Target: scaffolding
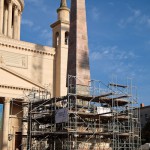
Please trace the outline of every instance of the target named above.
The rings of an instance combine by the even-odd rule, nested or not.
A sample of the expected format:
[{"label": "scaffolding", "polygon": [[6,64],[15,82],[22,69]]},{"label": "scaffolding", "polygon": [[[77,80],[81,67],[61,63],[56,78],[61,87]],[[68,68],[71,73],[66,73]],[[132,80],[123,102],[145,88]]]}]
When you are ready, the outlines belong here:
[{"label": "scaffolding", "polygon": [[89,81],[89,85],[76,85],[78,78],[70,75],[68,77],[68,91],[67,95],[62,97],[45,99],[41,98],[34,100],[30,100],[28,104],[28,115],[27,120],[28,124],[27,149],[30,150],[84,150],[140,150],[141,141],[140,128],[139,110],[137,104],[137,97],[133,96],[135,88],[132,86],[132,82],[127,82],[127,85],[124,85],[113,82],[106,85],[99,81],[93,80]]},{"label": "scaffolding", "polygon": [[[9,119],[8,137],[9,145],[8,144],[8,149],[26,149],[27,141],[26,142],[27,136],[27,134],[24,135],[24,130],[26,131],[28,127],[26,124],[28,123],[28,110],[29,106],[28,106],[30,101],[33,101],[41,99],[50,99],[51,97],[51,95],[47,88],[47,86],[45,86],[45,89],[35,88],[35,87],[28,91],[23,91],[23,96],[22,94],[16,98],[12,98],[10,101]],[[0,137],[2,137],[1,132],[1,125],[0,128]],[[0,115],[1,117],[1,113]],[[0,144],[1,146],[1,142]]]}]

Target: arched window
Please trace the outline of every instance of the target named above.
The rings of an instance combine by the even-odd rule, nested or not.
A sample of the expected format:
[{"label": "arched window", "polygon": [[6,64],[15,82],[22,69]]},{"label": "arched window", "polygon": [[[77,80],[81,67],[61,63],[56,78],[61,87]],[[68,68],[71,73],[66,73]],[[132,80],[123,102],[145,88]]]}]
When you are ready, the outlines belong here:
[{"label": "arched window", "polygon": [[55,42],[56,48],[59,44],[59,34],[60,33],[56,32]]},{"label": "arched window", "polygon": [[69,36],[69,32],[67,32],[69,31],[65,32],[65,45],[68,45]]}]

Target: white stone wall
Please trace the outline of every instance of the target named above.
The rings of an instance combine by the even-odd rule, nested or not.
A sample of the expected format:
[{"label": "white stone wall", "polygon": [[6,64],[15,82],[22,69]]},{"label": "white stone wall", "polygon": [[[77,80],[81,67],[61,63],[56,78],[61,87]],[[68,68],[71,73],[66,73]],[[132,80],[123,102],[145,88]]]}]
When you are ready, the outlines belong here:
[{"label": "white stone wall", "polygon": [[[36,44],[20,41],[5,37],[1,36],[0,37],[0,103],[4,103],[4,101],[7,97],[11,102],[12,98],[14,98],[21,101],[25,98],[25,93],[29,93],[33,88],[37,90],[38,93],[38,90],[42,91],[46,89],[51,95],[53,97],[54,72],[54,63],[55,49],[50,47],[38,45]],[[21,121],[22,113],[22,107],[18,108],[18,111],[14,104],[13,108],[14,109],[13,114],[14,115],[5,114],[5,118],[9,119],[9,124],[5,124],[6,129],[9,129],[5,136],[5,141],[7,140],[9,148],[7,149],[15,149],[15,134],[17,133],[21,133],[22,129],[22,119]],[[7,139],[8,133],[13,135],[13,139],[9,141]],[[1,133],[0,131],[0,142],[2,142]],[[20,110],[19,116],[17,115]],[[10,107],[11,109],[11,105],[9,103]],[[3,139],[3,143],[5,143],[4,141]],[[9,112],[9,107],[8,110]],[[1,149],[1,144],[0,147]]]},{"label": "white stone wall", "polygon": [[[48,89],[51,93],[53,96],[53,91],[54,65],[54,61],[55,49],[50,47],[42,46],[30,43],[18,41],[11,39],[0,37],[0,65],[11,70],[20,75],[23,77],[25,77],[38,85],[45,87],[49,88]],[[31,89],[31,87],[38,87],[34,85],[33,84],[26,81],[22,81],[22,86],[21,83],[21,79],[16,76],[14,78],[14,75],[9,75],[12,74],[4,71],[0,71],[4,73],[3,74],[1,78],[3,78],[4,79],[0,81],[0,84],[5,84],[9,84],[9,86],[18,86]],[[8,78],[10,78],[10,82],[8,83],[7,82]],[[2,97],[1,93],[0,94]]]}]

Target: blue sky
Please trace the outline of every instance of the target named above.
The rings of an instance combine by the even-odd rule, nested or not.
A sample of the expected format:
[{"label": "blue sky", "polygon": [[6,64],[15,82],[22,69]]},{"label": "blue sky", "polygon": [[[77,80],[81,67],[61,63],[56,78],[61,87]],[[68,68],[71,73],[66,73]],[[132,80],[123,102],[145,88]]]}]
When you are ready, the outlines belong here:
[{"label": "blue sky", "polygon": [[[133,78],[133,84],[137,86],[138,90],[139,102],[143,102],[147,105],[149,105],[150,81],[150,15],[150,0],[86,0],[87,12],[88,33],[89,37],[90,62],[91,74],[92,78],[104,81],[106,84],[113,78],[118,81],[126,81],[126,78]],[[21,40],[51,46],[52,40],[52,33],[50,28],[50,24],[54,23],[57,19],[56,9],[59,7],[60,0],[25,0],[25,6],[22,18],[21,36]],[[70,0],[67,1],[70,3]]]}]

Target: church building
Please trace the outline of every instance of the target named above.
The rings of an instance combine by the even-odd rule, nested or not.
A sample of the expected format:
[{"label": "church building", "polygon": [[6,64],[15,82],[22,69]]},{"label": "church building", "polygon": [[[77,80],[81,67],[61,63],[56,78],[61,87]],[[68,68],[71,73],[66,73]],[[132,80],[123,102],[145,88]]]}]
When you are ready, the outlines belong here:
[{"label": "church building", "polygon": [[107,85],[101,81],[95,80],[91,80],[89,60],[89,55],[86,13],[86,0],[71,0],[71,8],[67,8],[67,0],[60,0],[60,6],[57,10],[57,21],[51,24],[52,34],[52,47],[39,45],[35,43],[20,41],[21,20],[24,7],[24,0],[0,0],[0,102],[3,106],[2,125],[2,130],[0,130],[0,150],[89,150],[140,150],[141,139],[140,128],[139,109],[137,109],[137,98],[130,92],[133,91],[132,82],[125,85],[112,82]]},{"label": "church building", "polygon": [[12,150],[21,149],[21,145],[24,137],[25,139],[27,135],[26,122],[22,121],[22,117],[25,113],[24,103],[29,101],[28,96],[33,91],[39,93],[44,93],[46,92],[49,97],[56,97],[63,96],[67,94],[66,82],[67,70],[68,48],[69,22],[70,15],[70,11],[66,4],[66,0],[61,0],[60,6],[57,10],[58,17],[56,22],[51,25],[53,37],[52,40],[52,47],[44,46],[33,43],[25,42],[20,40],[21,20],[22,15],[24,7],[24,0],[0,0],[0,104],[3,104],[3,114],[2,131],[0,131],[0,144],[1,150]]}]

